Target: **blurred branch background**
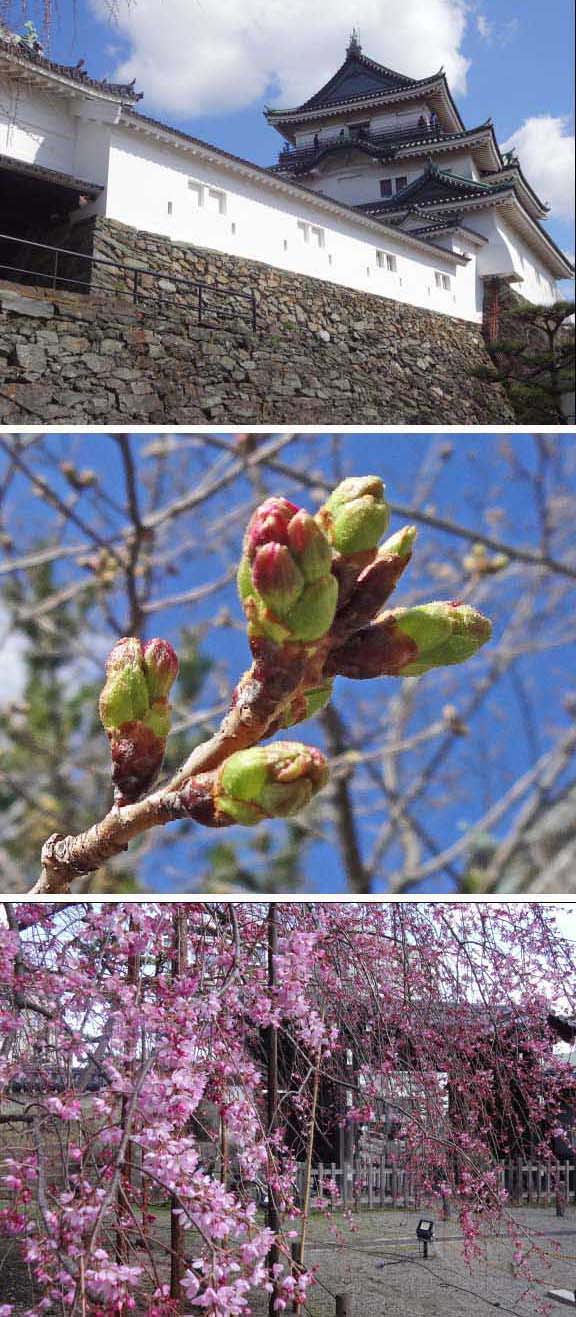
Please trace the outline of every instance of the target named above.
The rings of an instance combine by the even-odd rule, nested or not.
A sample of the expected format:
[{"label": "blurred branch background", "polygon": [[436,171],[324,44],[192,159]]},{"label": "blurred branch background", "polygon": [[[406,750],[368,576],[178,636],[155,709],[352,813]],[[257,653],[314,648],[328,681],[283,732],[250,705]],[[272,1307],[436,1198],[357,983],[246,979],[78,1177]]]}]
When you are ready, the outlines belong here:
[{"label": "blurred branch background", "polygon": [[464,668],[436,670],[423,678],[352,683],[338,678],[331,708],[301,729],[304,740],[321,746],[332,760],[332,786],[297,820],[226,832],[225,839],[187,822],[146,834],[130,852],[98,875],[99,890],[236,892],[570,892],[576,890],[576,650],[575,597],[576,445],[570,436],[204,434],[26,435],[0,436],[0,882],[3,892],[26,890],[36,878],[41,844],[52,831],[77,832],[96,820],[110,803],[109,751],[96,711],[106,653],[121,634],[164,635],[177,647],[182,662],[166,769],[173,770],[193,744],[211,733],[223,713],[235,682],[250,660],[234,579],[244,527],[255,504],[274,492],[316,509],[331,486],[347,474],[382,475],[393,512],[391,531],[407,520],[419,526],[415,555],[393,602],[405,604],[440,598],[470,601],[494,620],[494,641]]}]

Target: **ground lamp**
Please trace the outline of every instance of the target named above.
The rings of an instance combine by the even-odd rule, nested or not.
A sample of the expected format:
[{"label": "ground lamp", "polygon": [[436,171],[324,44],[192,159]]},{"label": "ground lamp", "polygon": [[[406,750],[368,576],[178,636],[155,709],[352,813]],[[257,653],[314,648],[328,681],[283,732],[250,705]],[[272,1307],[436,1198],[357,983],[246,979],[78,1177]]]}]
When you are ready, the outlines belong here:
[{"label": "ground lamp", "polygon": [[425,1260],[428,1258],[428,1246],[433,1241],[434,1235],[434,1224],[433,1220],[425,1218],[421,1218],[418,1224],[416,1232],[417,1239],[423,1246],[421,1251]]}]

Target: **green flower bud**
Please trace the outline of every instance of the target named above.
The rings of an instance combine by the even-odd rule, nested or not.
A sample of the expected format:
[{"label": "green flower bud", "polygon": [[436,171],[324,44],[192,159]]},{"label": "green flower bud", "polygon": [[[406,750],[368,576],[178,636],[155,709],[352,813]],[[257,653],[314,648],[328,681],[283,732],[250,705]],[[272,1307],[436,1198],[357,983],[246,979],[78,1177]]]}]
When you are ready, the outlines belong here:
[{"label": "green flower bud", "polygon": [[415,526],[412,525],[401,528],[384,542],[378,550],[378,559],[395,557],[406,558],[410,557],[417,535],[417,530]]},{"label": "green flower bud", "polygon": [[110,674],[116,671],[123,670],[128,667],[142,668],[143,653],[140,641],[134,637],[123,637],[115,643],[106,662],[106,673]]},{"label": "green flower bud", "polygon": [[354,678],[363,679],[386,675],[418,676],[433,668],[467,661],[490,637],[492,628],[489,620],[468,605],[440,602],[381,613],[372,624],[354,633],[328,656],[325,671],[331,675],[337,673]]},{"label": "green flower bud", "polygon": [[353,477],[340,482],[318,514],[318,521],[333,547],[344,557],[375,549],[388,526],[391,513],[384,497],[384,484],[378,476]]},{"label": "green flower bud", "polygon": [[141,668],[131,664],[123,668],[117,667],[110,671],[100,697],[99,706],[100,716],[106,731],[121,727],[125,723],[142,719],[148,711],[150,702],[145,677]]},{"label": "green flower bud", "polygon": [[304,642],[311,642],[321,639],[329,630],[334,619],[338,597],[338,585],[336,580],[331,574],[310,584],[304,589],[296,603],[286,616],[286,624],[289,628],[292,638]]},{"label": "green flower bud", "polygon": [[157,737],[165,741],[169,734],[171,727],[171,706],[165,698],[154,701],[143,720],[144,725],[152,730]]},{"label": "green flower bud", "polygon": [[278,742],[267,746],[260,746],[234,753],[217,772],[214,797],[217,816],[225,816],[228,820],[250,826],[266,818],[283,817],[298,813],[327,782],[328,772],[325,759],[318,750],[294,742]]},{"label": "green flower bud", "polygon": [[396,610],[395,615],[396,624],[403,634],[413,640],[418,646],[418,658],[403,668],[403,676],[419,675],[435,667],[461,663],[474,655],[480,647],[491,638],[492,628],[490,621],[477,611],[465,604],[437,602],[410,609]]}]

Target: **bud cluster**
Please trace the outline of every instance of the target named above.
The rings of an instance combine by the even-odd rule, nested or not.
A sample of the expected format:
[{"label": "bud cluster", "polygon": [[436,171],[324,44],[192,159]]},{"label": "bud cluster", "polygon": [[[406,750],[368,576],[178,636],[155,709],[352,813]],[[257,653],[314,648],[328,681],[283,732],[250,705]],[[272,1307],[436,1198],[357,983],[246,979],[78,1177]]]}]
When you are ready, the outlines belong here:
[{"label": "bud cluster", "polygon": [[332,550],[328,540],[313,517],[286,499],[270,498],[257,509],[248,526],[238,576],[239,593],[248,621],[250,638],[264,636],[279,644],[298,642],[308,644],[320,641],[329,630],[334,619],[338,596],[338,584],[332,572]]},{"label": "bud cluster", "polygon": [[99,700],[100,717],[110,742],[117,804],[124,804],[137,800],[152,784],[161,768],[171,724],[171,707],[167,698],[178,672],[178,661],[175,651],[167,641],[156,637],[143,645],[136,637],[125,637],[118,641],[110,653],[106,666],[106,681]]},{"label": "bud cluster", "polygon": [[328,781],[327,762],[319,750],[289,741],[254,747],[234,753],[214,772],[197,776],[189,781],[181,792],[182,808],[188,813],[207,826],[219,827],[237,823],[248,827],[267,819],[285,817],[299,813]]}]

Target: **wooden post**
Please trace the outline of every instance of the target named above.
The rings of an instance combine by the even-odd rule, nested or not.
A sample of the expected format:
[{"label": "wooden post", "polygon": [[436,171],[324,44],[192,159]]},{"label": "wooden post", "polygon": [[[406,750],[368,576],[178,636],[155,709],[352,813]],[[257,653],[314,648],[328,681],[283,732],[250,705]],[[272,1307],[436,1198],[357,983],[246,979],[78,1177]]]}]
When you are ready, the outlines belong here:
[{"label": "wooden post", "polygon": [[[129,1200],[132,1186],[133,1174],[133,1145],[131,1139],[127,1143],[116,1196],[116,1230],[115,1253],[116,1261],[121,1264],[125,1261],[127,1254],[127,1242],[122,1222],[122,1216],[125,1209],[125,1203]],[[127,960],[127,984],[133,987],[138,983],[140,968],[140,957],[130,951]],[[127,1096],[123,1094],[121,1102],[121,1129],[125,1129],[129,1100]],[[133,1077],[133,1062],[129,1063],[129,1076]],[[129,918],[129,928],[133,929],[133,917]]]},{"label": "wooden post", "polygon": [[[277,1030],[274,1025],[269,1025],[266,1032],[267,1062],[267,1129],[269,1140],[273,1135],[276,1127],[278,1114],[278,1041]],[[268,1155],[268,1196],[267,1225],[275,1237],[268,1254],[267,1264],[270,1274],[279,1261],[279,1250],[276,1240],[279,1230],[280,1218],[274,1190],[271,1184],[272,1174],[272,1154],[269,1148]],[[276,903],[269,902],[267,926],[268,930],[268,986],[271,996],[275,983],[275,960],[277,952],[277,920]],[[269,1299],[269,1317],[275,1317],[275,1302],[278,1296],[275,1283]]]},{"label": "wooden post", "polygon": [[335,1296],[336,1303],[336,1307],[335,1311],[336,1317],[353,1317],[353,1310],[352,1305],[353,1301],[352,1296],[348,1291],[347,1293],[341,1294]]},{"label": "wooden post", "polygon": [[[175,1214],[180,1205],[177,1195],[171,1195],[170,1202],[171,1211],[170,1218],[170,1299],[177,1300],[181,1298],[181,1282],[184,1269],[184,1231],[180,1216]],[[172,976],[173,980],[181,976],[185,968],[186,962],[186,931],[185,912],[182,907],[178,907],[173,916]]]}]

